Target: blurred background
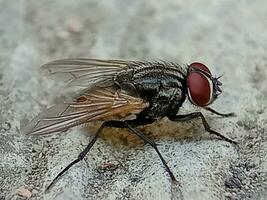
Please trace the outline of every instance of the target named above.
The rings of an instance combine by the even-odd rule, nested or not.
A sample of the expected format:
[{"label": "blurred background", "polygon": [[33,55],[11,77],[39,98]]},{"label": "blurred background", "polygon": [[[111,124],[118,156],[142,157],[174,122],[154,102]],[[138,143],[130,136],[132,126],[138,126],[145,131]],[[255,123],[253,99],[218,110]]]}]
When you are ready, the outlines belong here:
[{"label": "blurred background", "polygon": [[[214,0],[186,0],[147,1],[137,0],[64,0],[52,1],[18,0],[14,1],[0,0],[0,199],[214,199],[266,199],[267,193],[267,138],[266,134],[267,124],[267,2],[263,0],[248,1]],[[206,63],[214,74],[224,74],[222,79],[224,92],[221,98],[214,103],[213,108],[223,112],[236,112],[238,117],[225,120],[205,112],[213,128],[236,140],[240,143],[239,149],[209,136],[184,139],[174,137],[158,139],[161,129],[153,127],[159,133],[154,136],[160,145],[160,149],[180,183],[181,187],[173,186],[153,149],[146,145],[130,148],[125,144],[114,147],[105,140],[100,140],[84,161],[80,163],[61,179],[49,193],[43,193],[44,189],[58,172],[84,148],[90,137],[86,131],[79,128],[74,129],[65,134],[43,139],[26,137],[19,132],[21,121],[30,120],[48,104],[55,82],[42,78],[38,70],[41,65],[54,59],[72,57],[151,60],[163,59],[188,64],[194,61]],[[199,125],[190,124],[185,126],[172,124],[174,133],[200,132],[205,135]],[[113,170],[105,170],[105,163],[110,163],[115,166]]]}]

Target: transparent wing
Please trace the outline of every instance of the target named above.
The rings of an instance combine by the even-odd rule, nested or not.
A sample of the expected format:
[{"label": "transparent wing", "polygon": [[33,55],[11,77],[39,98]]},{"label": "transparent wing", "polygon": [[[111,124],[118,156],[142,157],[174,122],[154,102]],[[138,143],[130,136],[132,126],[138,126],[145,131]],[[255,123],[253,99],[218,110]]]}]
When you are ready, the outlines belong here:
[{"label": "transparent wing", "polygon": [[142,99],[131,96],[127,94],[122,91],[111,88],[104,88],[96,87],[96,88],[87,93],[85,93],[77,98],[75,102],[69,103],[65,103],[51,107],[41,114],[35,119],[28,124],[22,131],[26,134],[37,135],[43,135],[52,133],[60,131],[64,131],[72,127],[85,123],[97,120],[101,121],[112,120],[123,120],[123,119],[141,112],[144,108],[148,106],[148,103],[144,102]]},{"label": "transparent wing", "polygon": [[113,84],[113,79],[114,75],[118,73],[128,69],[132,62],[133,61],[111,60],[88,59],[84,58],[75,58],[73,59],[68,59],[56,60],[48,63],[42,66],[42,70],[45,74],[49,75],[53,78],[61,80],[67,82],[69,86],[75,86],[90,87],[95,85],[98,86],[109,86]]}]

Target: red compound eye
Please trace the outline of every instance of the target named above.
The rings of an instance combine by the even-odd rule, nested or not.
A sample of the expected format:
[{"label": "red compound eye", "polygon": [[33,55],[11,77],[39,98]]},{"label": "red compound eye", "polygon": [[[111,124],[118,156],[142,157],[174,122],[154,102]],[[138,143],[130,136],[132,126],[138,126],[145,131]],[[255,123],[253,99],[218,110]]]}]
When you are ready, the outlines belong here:
[{"label": "red compound eye", "polygon": [[195,104],[199,106],[204,106],[208,105],[211,101],[212,97],[212,83],[207,76],[203,73],[200,71],[208,72],[206,73],[211,74],[209,70],[204,64],[195,62],[189,65],[189,70],[187,80],[188,90],[190,101]]},{"label": "red compound eye", "polygon": [[198,62],[195,62],[189,65],[189,69],[193,69],[200,70],[206,72],[211,75],[211,73],[207,66],[203,64]]}]

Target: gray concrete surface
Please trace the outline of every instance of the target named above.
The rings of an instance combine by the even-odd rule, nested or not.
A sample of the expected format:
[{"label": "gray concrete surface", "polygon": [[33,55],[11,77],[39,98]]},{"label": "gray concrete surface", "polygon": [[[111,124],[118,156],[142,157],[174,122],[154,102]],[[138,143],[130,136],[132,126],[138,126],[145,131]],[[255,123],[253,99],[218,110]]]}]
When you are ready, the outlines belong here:
[{"label": "gray concrete surface", "polygon": [[[20,0],[14,1],[0,0],[0,199],[159,199],[211,199],[267,199],[267,135],[267,113],[267,4],[265,0],[247,1],[212,0],[196,1],[169,0],[165,1],[117,0],[102,1],[96,0],[70,0],[48,1]],[[189,63],[197,60],[206,63],[216,75],[223,73],[224,93],[214,104],[213,108],[223,112],[235,111],[238,117],[225,119],[204,112],[213,128],[239,142],[239,149],[204,132],[199,121],[177,124],[163,120],[153,125],[144,128],[147,134],[157,142],[161,151],[180,183],[179,187],[172,184],[156,154],[151,147],[144,145],[132,135],[114,130],[106,130],[104,135],[97,143],[84,161],[76,165],[64,176],[57,183],[48,193],[44,193],[44,189],[61,169],[73,159],[85,146],[91,137],[92,128],[79,127],[72,129],[65,133],[43,138],[29,138],[19,132],[20,123],[31,119],[50,103],[57,83],[41,77],[38,71],[40,65],[53,59],[68,57],[118,58],[129,59],[161,59]],[[196,109],[185,104],[185,112]]]}]

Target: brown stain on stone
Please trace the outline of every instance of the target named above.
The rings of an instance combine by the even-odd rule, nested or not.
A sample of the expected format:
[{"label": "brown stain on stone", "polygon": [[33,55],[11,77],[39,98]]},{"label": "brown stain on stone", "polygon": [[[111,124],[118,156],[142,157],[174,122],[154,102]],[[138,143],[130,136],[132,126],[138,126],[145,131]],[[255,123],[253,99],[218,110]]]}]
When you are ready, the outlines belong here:
[{"label": "brown stain on stone", "polygon": [[[195,125],[191,123],[179,123],[170,121],[165,118],[157,121],[152,124],[147,125],[138,127],[136,128],[140,131],[150,139],[157,143],[163,140],[169,140],[182,141],[183,139],[190,138],[192,139],[204,133],[204,129],[199,127],[199,125]],[[100,138],[104,139],[105,141],[109,142],[113,145],[125,145],[131,147],[141,146],[145,144],[140,138],[125,128],[105,128],[100,136]],[[98,122],[96,123],[91,123],[86,125],[86,129],[92,134],[95,133],[102,123]]]}]

